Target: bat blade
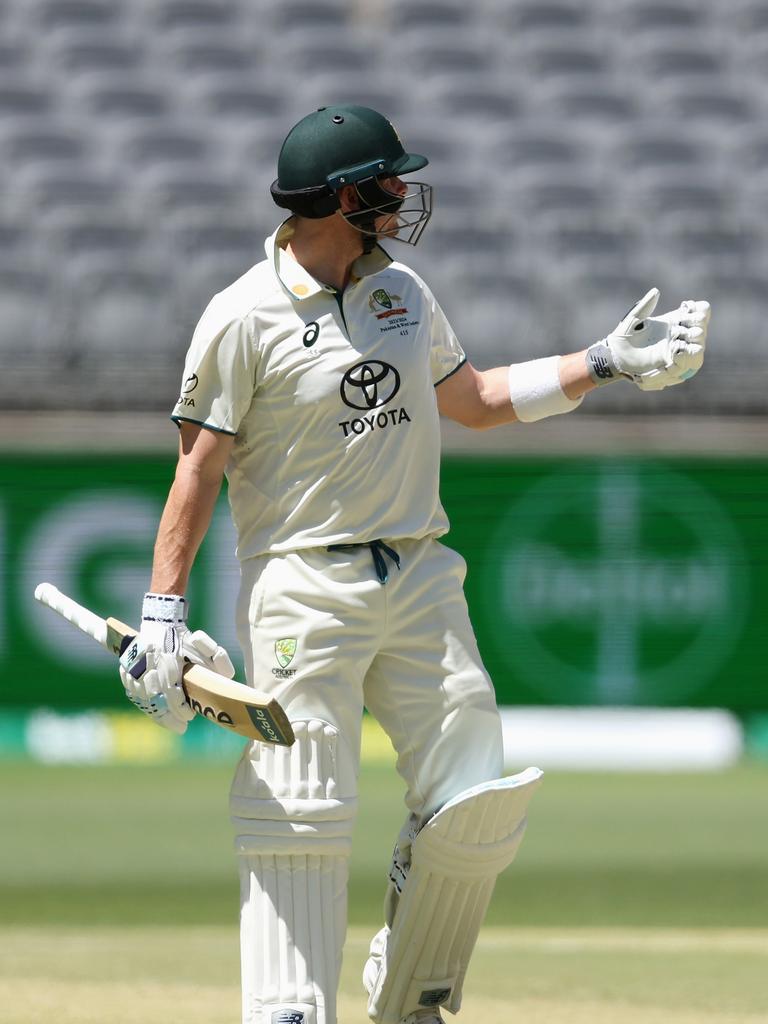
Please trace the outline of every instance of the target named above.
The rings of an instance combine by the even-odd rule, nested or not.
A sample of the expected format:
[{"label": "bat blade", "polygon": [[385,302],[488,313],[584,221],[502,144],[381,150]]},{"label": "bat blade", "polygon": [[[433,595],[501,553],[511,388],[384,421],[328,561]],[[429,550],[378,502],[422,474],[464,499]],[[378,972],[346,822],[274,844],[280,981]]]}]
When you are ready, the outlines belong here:
[{"label": "bat blade", "polygon": [[[274,698],[267,694],[222,676],[202,666],[186,662],[182,683],[188,702],[196,714],[246,738],[289,746],[294,742],[293,730],[284,710]],[[50,583],[42,583],[35,589],[35,597],[114,654],[119,656],[136,634],[136,630],[114,618],[102,619],[59,591]]]}]

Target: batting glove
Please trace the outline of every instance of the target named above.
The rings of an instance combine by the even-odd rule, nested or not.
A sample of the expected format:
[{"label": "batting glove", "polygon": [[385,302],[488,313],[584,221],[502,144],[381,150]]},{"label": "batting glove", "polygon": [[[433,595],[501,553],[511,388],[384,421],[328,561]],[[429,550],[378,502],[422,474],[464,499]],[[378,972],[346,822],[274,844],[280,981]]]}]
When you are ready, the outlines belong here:
[{"label": "batting glove", "polygon": [[703,363],[711,307],[707,301],[686,300],[675,310],[657,317],[651,317],[660,296],[658,288],[652,288],[628,313],[613,332],[587,350],[587,366],[592,380],[599,386],[623,378],[631,380],[642,390],[658,390],[681,383],[694,375]]},{"label": "batting glove", "polygon": [[140,632],[120,658],[120,676],[128,699],[158,724],[178,734],[183,734],[194,713],[188,703],[181,684],[185,661],[202,665],[231,679],[236,672],[227,652],[203,631],[189,632],[186,624],[187,603],[182,596],[147,593],[144,599]]}]

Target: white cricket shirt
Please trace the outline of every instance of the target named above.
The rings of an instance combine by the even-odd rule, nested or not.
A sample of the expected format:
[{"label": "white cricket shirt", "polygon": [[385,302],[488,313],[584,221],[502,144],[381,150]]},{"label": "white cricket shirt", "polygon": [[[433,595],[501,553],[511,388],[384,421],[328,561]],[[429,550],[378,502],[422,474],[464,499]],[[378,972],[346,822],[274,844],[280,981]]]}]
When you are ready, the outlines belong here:
[{"label": "white cricket shirt", "polygon": [[392,261],[379,247],[354,263],[352,280],[342,294],[316,281],[284,251],[294,227],[290,218],[265,243],[267,258],[213,298],[197,326],[186,358],[181,395],[171,416],[236,436],[227,472],[230,505],[238,535],[238,558],[333,544],[443,535],[449,526],[439,499],[440,429],[434,386],[457,370],[465,360],[461,346],[430,290],[410,268]]}]

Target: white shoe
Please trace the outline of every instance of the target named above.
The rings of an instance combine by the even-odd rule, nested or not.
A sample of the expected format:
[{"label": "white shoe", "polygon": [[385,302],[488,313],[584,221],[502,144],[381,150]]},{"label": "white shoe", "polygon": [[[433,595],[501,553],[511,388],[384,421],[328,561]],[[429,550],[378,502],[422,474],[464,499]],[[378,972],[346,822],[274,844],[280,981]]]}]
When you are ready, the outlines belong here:
[{"label": "white shoe", "polygon": [[437,1009],[430,1008],[418,1010],[410,1014],[401,1020],[400,1024],[444,1024],[444,1020]]}]

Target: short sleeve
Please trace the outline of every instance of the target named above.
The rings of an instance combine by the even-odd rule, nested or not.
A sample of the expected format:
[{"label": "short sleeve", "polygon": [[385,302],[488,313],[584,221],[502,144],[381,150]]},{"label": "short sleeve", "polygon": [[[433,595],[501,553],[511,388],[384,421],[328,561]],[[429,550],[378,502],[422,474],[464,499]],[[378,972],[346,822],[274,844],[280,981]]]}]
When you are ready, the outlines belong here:
[{"label": "short sleeve", "polygon": [[457,371],[466,361],[466,355],[443,311],[432,295],[428,293],[427,297],[430,305],[431,318],[430,327],[430,355],[432,379],[435,386]]},{"label": "short sleeve", "polygon": [[255,384],[256,362],[255,348],[247,323],[240,318],[223,321],[213,315],[210,306],[197,326],[186,358],[180,396],[171,416],[174,421],[188,421],[200,423],[210,429],[235,435],[253,400]]}]

